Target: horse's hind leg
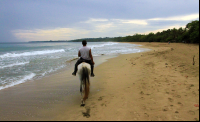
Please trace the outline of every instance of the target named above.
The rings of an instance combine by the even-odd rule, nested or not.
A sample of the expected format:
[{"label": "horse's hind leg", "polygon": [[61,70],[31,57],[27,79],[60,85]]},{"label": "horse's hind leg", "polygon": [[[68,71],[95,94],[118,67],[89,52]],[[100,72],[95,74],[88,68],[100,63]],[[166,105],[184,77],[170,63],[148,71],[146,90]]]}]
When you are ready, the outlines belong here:
[{"label": "horse's hind leg", "polygon": [[85,93],[85,89],[83,88],[85,88],[83,84],[83,86],[82,93],[80,94],[84,97],[81,99],[81,106],[85,106],[85,98],[84,100]]},{"label": "horse's hind leg", "polygon": [[82,91],[83,98],[81,100],[81,106],[85,106],[85,102],[86,98],[85,100],[86,92],[86,88],[85,90],[86,86],[85,82],[83,82],[82,87],[83,88]]}]

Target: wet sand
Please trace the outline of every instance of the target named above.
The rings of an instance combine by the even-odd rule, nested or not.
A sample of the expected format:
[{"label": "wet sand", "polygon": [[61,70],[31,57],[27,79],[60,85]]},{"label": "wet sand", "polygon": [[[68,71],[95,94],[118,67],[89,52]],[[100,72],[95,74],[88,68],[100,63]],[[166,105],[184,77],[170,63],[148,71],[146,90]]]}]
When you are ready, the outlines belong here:
[{"label": "wet sand", "polygon": [[[199,46],[190,44],[181,44],[173,43],[169,44],[165,43],[132,43],[143,45],[142,47],[152,49],[151,51],[146,52],[120,55],[107,61],[98,61],[99,59],[94,60],[97,64],[94,71],[96,76],[91,79],[91,83],[90,94],[85,107],[80,107],[80,99],[79,84],[78,77],[73,77],[71,74],[73,70],[73,64],[70,70],[67,70],[36,81],[31,81],[9,88],[0,91],[0,120],[62,120],[89,121],[93,120],[102,121],[120,120],[129,121],[152,121],[150,120],[159,121],[192,121],[199,120],[199,107],[194,104],[199,104]],[[193,66],[193,57],[195,62]]]},{"label": "wet sand", "polygon": [[[71,110],[72,110],[80,105],[80,99],[81,99],[79,78],[71,75],[73,71],[74,65],[77,60],[69,61],[65,62],[71,64],[68,67],[41,79],[29,81],[15,86],[0,90],[0,121],[7,121],[11,120],[12,121],[16,120],[29,121],[35,121],[44,120],[42,121],[51,120],[49,121],[56,120],[66,120],[64,119],[60,119],[58,116],[62,115],[68,118]],[[104,56],[94,57],[95,63],[96,61],[95,67],[106,61],[110,58],[117,57],[114,55],[109,56]],[[95,93],[96,88],[92,86],[91,89],[91,92],[93,88]],[[69,110],[69,114],[65,115],[64,113]]]}]

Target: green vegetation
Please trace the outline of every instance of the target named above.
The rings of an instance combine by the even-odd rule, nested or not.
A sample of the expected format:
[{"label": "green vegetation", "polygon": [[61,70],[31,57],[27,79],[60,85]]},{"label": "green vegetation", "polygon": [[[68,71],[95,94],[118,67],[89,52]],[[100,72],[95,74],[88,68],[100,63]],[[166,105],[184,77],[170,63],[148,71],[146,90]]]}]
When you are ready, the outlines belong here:
[{"label": "green vegetation", "polygon": [[[139,34],[135,34],[131,36],[130,35],[125,37],[116,37],[108,38],[110,37],[100,38],[84,38],[89,42],[102,42],[100,41],[106,42],[110,41],[117,42],[170,42],[178,42],[195,43],[199,43],[199,20],[195,20],[187,24],[185,28],[182,28],[182,27],[178,29],[175,28],[162,31],[163,32],[157,32],[156,34],[152,33],[150,33],[146,35]],[[80,42],[84,39],[75,39],[77,40],[72,40],[70,41],[76,42]]]}]

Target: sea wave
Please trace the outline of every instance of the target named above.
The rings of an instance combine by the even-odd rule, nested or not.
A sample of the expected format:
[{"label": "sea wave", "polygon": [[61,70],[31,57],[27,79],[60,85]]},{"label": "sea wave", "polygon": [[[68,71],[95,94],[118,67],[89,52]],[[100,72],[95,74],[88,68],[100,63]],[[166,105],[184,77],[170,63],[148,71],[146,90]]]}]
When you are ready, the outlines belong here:
[{"label": "sea wave", "polygon": [[93,45],[89,46],[92,48],[90,49],[97,48],[107,46],[109,46],[114,45],[119,43],[109,42],[107,43],[106,43],[98,45]]},{"label": "sea wave", "polygon": [[28,64],[30,62],[22,62],[20,63],[16,63],[4,66],[0,66],[0,69],[11,67],[16,66]]},{"label": "sea wave", "polygon": [[48,54],[52,53],[65,52],[65,50],[64,49],[61,49],[57,50],[50,50],[36,51],[29,52],[17,53],[8,53],[1,55],[0,54],[0,58],[9,58],[12,57],[10,58],[15,57],[27,56],[40,55]]},{"label": "sea wave", "polygon": [[33,73],[30,74],[19,80],[11,83],[7,85],[3,86],[0,86],[0,90],[14,86],[25,82],[28,80],[30,80],[35,76],[37,75]]}]

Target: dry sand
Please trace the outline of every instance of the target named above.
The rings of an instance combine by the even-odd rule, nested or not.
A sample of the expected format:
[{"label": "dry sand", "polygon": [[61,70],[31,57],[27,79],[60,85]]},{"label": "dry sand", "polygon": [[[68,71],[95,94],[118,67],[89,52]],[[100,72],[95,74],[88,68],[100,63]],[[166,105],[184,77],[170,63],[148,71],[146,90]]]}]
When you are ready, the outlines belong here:
[{"label": "dry sand", "polygon": [[[172,44],[162,43],[132,43],[143,45],[142,47],[152,49],[151,51],[139,53],[119,55],[118,57],[109,59],[108,61],[95,67],[95,77],[91,79],[91,91],[85,107],[80,107],[80,99],[81,97],[79,92],[78,77],[71,76],[72,69],[44,78],[39,81],[30,82],[0,91],[0,120],[64,120],[87,121],[109,121],[113,120],[126,121],[160,121],[187,121],[185,120],[192,121],[199,120],[199,107],[194,104],[199,104],[199,45],[170,43]],[[195,63],[193,66],[193,56]],[[68,93],[69,90],[73,93]]]},{"label": "dry sand", "polygon": [[[90,117],[79,117],[73,120],[101,120],[105,121],[116,120],[135,121],[133,120],[144,121],[187,121],[199,120],[199,107],[195,107],[194,105],[199,103],[199,45],[178,44],[174,43],[169,44],[165,43],[133,43],[143,45],[144,48],[151,48],[152,51],[143,53],[120,55],[119,57],[111,59],[107,62],[94,69],[97,76],[93,79],[99,82],[95,85],[100,87],[101,91],[95,94],[91,94],[86,106],[82,111],[86,112],[89,110]],[[195,63],[193,66],[193,57],[195,54]]]}]

